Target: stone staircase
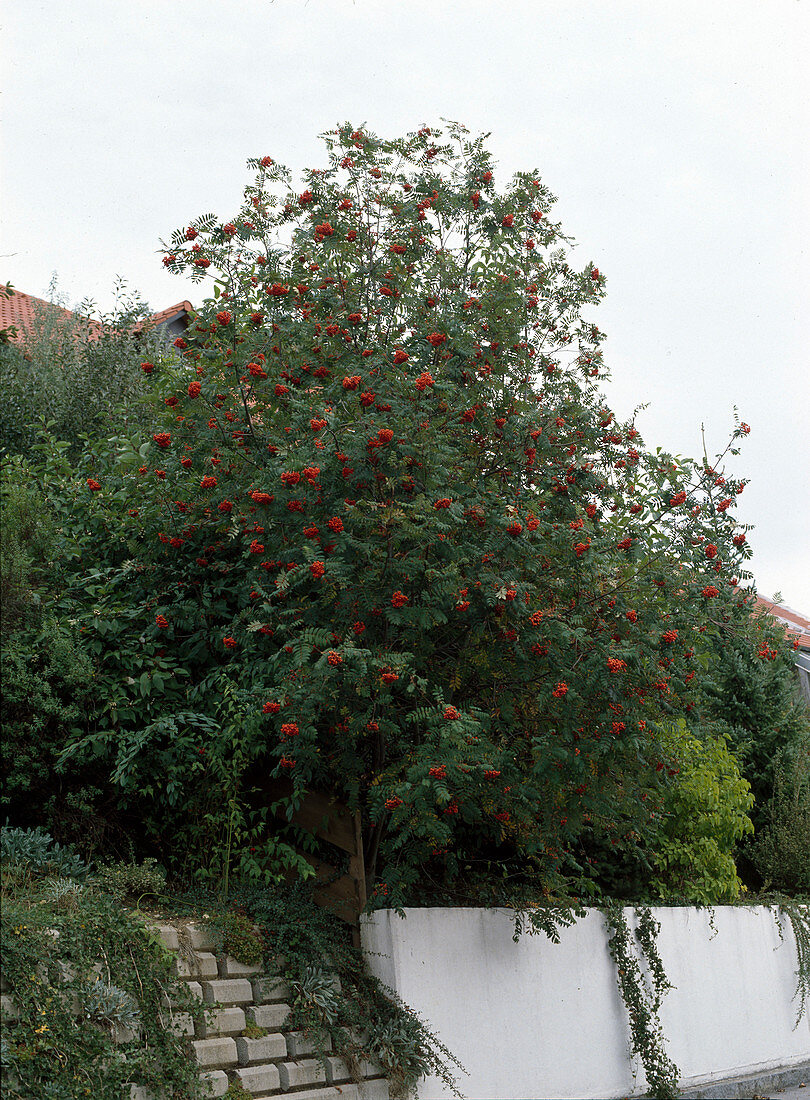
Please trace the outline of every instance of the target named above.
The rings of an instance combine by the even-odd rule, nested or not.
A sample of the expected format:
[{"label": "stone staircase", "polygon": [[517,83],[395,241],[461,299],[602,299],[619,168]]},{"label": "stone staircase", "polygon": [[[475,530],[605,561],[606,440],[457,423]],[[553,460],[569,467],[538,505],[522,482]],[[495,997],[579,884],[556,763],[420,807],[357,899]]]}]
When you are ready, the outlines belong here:
[{"label": "stone staircase", "polygon": [[[289,1096],[290,1100],[389,1100],[389,1087],[381,1069],[369,1061],[361,1064],[362,1081],[356,1085],[346,1063],[331,1051],[331,1041],[327,1038],[323,1060],[311,1035],[285,1027],[290,1016],[289,988],[280,976],[265,973],[260,966],[246,966],[227,955],[216,956],[214,942],[209,931],[193,923],[153,925],[165,947],[176,954],[176,975],[187,983],[188,990],[208,1007],[202,1023],[195,1026],[189,1013],[173,1013],[169,1003],[169,1025],[177,1035],[187,1036],[193,1054],[211,1097],[223,1096],[230,1085],[238,1083],[254,1097]],[[133,1085],[130,1100],[153,1100],[147,1089]],[[253,1038],[259,1028],[265,1034]]]}]

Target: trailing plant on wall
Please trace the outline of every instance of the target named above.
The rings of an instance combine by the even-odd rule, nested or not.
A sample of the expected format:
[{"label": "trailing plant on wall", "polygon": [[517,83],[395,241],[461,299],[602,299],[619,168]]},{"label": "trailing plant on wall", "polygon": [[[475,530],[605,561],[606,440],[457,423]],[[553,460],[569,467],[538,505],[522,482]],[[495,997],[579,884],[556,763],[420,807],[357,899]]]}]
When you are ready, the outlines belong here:
[{"label": "trailing plant on wall", "polygon": [[791,899],[779,897],[774,907],[774,914],[780,934],[780,939],[784,939],[784,918],[787,918],[793,931],[797,954],[797,986],[795,996],[797,1003],[797,1014],[794,1028],[798,1026],[810,1006],[810,911],[806,904],[798,903]]},{"label": "trailing plant on wall", "polygon": [[[666,976],[657,948],[656,938],[661,928],[648,907],[636,909],[637,926],[633,937],[621,904],[613,901],[602,910],[610,933],[608,948],[616,967],[618,988],[628,1013],[630,1028],[630,1054],[639,1057],[644,1069],[650,1095],[659,1100],[669,1100],[677,1095],[679,1075],[678,1068],[665,1052],[666,1041],[661,1027],[659,1012],[665,992],[672,987]],[[642,971],[633,940],[640,946],[645,965],[646,976]]]}]

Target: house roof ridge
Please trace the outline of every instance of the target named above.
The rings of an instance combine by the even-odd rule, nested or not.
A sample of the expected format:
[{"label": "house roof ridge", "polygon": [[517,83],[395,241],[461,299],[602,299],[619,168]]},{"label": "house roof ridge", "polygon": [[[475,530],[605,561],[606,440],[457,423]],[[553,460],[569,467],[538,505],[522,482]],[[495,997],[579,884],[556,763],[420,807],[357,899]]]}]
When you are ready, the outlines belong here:
[{"label": "house roof ridge", "polygon": [[[55,311],[60,315],[60,319],[66,323],[77,321],[84,323],[94,332],[101,332],[103,328],[102,322],[55,303],[12,287],[10,296],[0,295],[0,329],[15,327],[16,333],[10,337],[12,343],[18,344],[22,342],[26,331],[34,325],[38,315]],[[150,315],[133,325],[133,332],[140,332],[146,324],[155,327],[170,323],[186,313],[195,312],[191,301],[185,299]]]}]

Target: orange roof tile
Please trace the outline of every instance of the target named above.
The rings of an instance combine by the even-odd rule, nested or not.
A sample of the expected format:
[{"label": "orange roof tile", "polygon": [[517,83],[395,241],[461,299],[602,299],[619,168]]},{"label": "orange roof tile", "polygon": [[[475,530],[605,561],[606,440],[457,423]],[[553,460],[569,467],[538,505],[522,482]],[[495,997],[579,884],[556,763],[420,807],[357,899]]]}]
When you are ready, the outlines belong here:
[{"label": "orange roof tile", "polygon": [[[23,340],[25,333],[34,329],[41,318],[47,313],[54,314],[65,323],[70,323],[82,318],[77,314],[33,295],[14,289],[10,298],[0,294],[0,329],[15,327],[17,331],[15,336],[11,337],[12,342],[19,343]],[[189,301],[185,300],[153,314],[147,321],[156,326],[168,323],[185,313],[193,312],[193,306]],[[85,319],[92,334],[100,333],[102,326],[97,320]],[[140,331],[146,322],[141,320],[134,327],[134,331]]]},{"label": "orange roof tile", "polygon": [[[35,328],[40,320],[47,314],[54,315],[66,324],[78,320],[78,315],[50,302],[14,289],[10,297],[0,294],[0,328],[16,327],[17,333],[11,337],[12,342],[18,343],[22,341],[25,333]],[[92,332],[100,331],[102,325],[89,319],[88,324]]]},{"label": "orange roof tile", "polygon": [[810,618],[783,605],[757,596],[754,603],[754,607],[770,615],[784,626],[786,636],[791,643],[798,641],[798,648],[803,651],[810,652]]},{"label": "orange roof tile", "polygon": [[[184,313],[189,314],[193,312],[193,305],[187,300],[183,301],[158,312],[150,316],[148,320],[151,325],[157,326],[171,322]],[[138,322],[135,326],[135,330],[138,331],[142,328],[145,322]]]}]

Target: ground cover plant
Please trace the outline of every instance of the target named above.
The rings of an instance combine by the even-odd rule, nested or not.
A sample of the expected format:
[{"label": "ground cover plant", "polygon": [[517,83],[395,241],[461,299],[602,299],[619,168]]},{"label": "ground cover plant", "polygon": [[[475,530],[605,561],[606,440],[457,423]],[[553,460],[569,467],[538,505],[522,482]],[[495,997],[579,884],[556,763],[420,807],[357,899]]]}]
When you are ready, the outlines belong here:
[{"label": "ground cover plant", "polygon": [[3,829],[0,871],[2,886],[2,920],[0,924],[4,1002],[14,1006],[4,1023],[2,1049],[3,1096],[42,1097],[51,1100],[81,1100],[89,1095],[104,1100],[121,1100],[132,1084],[144,1084],[168,1098],[196,1100],[205,1096],[195,1063],[188,1058],[183,1040],[169,1029],[175,1013],[201,1014],[202,1006],[173,975],[172,959],[154,935],[150,935],[136,910],[122,906],[120,896],[108,892],[74,851],[59,846],[41,830]]}]

